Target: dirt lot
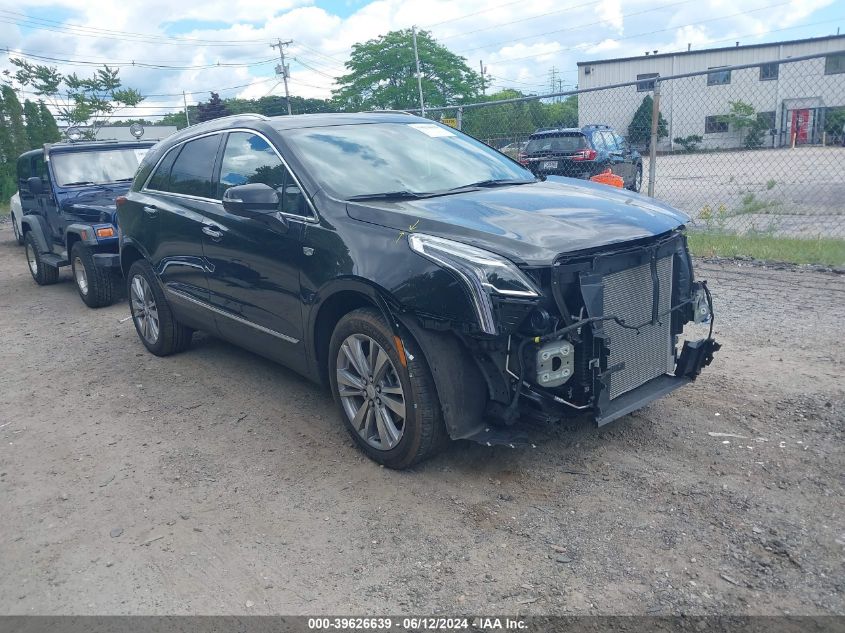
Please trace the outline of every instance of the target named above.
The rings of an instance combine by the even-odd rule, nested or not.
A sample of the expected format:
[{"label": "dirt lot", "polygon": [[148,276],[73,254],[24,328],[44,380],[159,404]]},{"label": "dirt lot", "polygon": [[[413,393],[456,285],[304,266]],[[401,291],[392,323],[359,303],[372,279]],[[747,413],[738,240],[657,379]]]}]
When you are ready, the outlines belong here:
[{"label": "dirt lot", "polygon": [[278,366],[212,338],[199,336],[190,352],[163,360],[145,353],[121,304],[93,312],[80,302],[66,272],[57,287],[35,286],[7,224],[0,226],[0,474],[0,614],[422,613],[642,613],[845,614],[845,459],[843,455],[843,360],[841,328],[845,298],[845,278],[828,274],[700,263],[700,276],[710,278],[719,316],[716,331],[725,348],[699,382],[601,431],[579,422],[535,432],[537,448],[519,450],[455,443],[445,453],[407,473],[376,468],[352,447],[327,393]]},{"label": "dirt lot", "polygon": [[[840,174],[845,152],[842,146],[804,147],[793,149],[757,150],[665,155],[658,156],[655,193],[657,197],[688,212],[702,226],[725,227],[734,232],[762,231],[789,237],[845,237],[845,181]],[[710,207],[712,218],[707,222],[700,216],[705,207]],[[647,175],[649,162],[646,157],[644,165]],[[647,190],[647,178],[643,190]]]}]

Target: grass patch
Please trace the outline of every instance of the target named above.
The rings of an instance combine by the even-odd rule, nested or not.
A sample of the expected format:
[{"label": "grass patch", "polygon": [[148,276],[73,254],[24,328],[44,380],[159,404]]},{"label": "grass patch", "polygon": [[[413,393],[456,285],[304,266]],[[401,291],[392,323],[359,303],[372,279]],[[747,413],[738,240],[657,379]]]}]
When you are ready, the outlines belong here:
[{"label": "grass patch", "polygon": [[2,218],[10,215],[10,204],[7,202],[0,202],[0,218]]},{"label": "grass patch", "polygon": [[705,233],[689,232],[688,238],[691,251],[698,256],[709,256],[730,257],[745,256],[761,260],[783,262],[798,264],[821,264],[831,266],[845,266],[845,241],[831,238],[804,239],[777,237],[765,235],[733,235],[718,233]]}]

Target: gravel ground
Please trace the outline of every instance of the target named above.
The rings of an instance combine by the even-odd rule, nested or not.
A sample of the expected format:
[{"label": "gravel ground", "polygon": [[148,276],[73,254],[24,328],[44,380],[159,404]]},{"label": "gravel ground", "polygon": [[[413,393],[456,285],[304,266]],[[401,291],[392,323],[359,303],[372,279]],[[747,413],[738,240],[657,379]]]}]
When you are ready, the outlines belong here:
[{"label": "gravel ground", "polygon": [[845,614],[845,565],[842,339],[845,278],[832,274],[701,262],[699,276],[710,279],[718,310],[716,332],[724,347],[713,366],[694,384],[600,431],[583,421],[534,431],[536,448],[515,450],[459,443],[409,473],[377,468],[354,449],[326,392],[278,366],[211,337],[199,336],[190,352],[163,360],[145,353],[121,304],[92,312],[80,302],[66,272],[56,287],[36,287],[7,224],[0,226],[0,561],[0,614],[310,614],[321,613],[724,614]]},{"label": "gravel ground", "polygon": [[[742,233],[759,231],[787,237],[845,237],[845,181],[841,176],[841,165],[845,155],[845,147],[800,146],[795,149],[784,149],[660,155],[657,159],[655,196],[690,214],[699,226],[725,227],[732,232]],[[706,221],[700,217],[705,207],[709,207],[712,218]],[[643,165],[648,173],[647,156]],[[647,191],[647,180],[642,189]]]}]

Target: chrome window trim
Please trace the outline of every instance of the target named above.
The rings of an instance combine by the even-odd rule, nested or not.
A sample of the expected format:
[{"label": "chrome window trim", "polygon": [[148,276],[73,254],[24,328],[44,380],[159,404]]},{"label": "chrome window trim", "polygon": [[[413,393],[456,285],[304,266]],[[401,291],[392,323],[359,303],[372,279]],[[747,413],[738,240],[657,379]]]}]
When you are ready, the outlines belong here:
[{"label": "chrome window trim", "polygon": [[170,288],[166,288],[167,292],[179,298],[192,303],[240,323],[248,326],[292,344],[298,344],[300,340],[295,338],[257,324],[242,317],[235,315],[210,304],[190,296],[183,292]]},{"label": "chrome window trim", "polygon": [[263,139],[274,152],[303,194],[307,204],[312,212],[311,216],[293,214],[279,211],[279,215],[311,223],[319,223],[319,215],[305,189],[296,175],[287,162],[279,152],[273,142],[262,133],[253,129],[237,127],[200,134],[180,141],[172,146],[159,158],[142,186],[140,191],[144,193],[171,195],[188,199],[210,202],[222,205],[222,200],[153,189],[148,189],[148,184],[164,159],[173,151],[188,142],[214,135],[221,135],[234,132],[244,132],[256,135]]}]

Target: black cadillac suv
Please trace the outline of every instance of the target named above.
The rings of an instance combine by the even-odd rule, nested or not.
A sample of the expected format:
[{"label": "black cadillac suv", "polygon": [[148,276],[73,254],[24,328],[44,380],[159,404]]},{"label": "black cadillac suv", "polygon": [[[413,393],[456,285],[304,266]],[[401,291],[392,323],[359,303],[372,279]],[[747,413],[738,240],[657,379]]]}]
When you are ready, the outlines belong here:
[{"label": "black cadillac suv", "polygon": [[635,193],[554,177],[540,180],[512,159],[449,127],[399,112],[265,117],[248,114],[214,120],[183,130],[155,146],[145,157],[128,195],[118,199],[121,263],[126,275],[131,314],[140,339],[150,352],[163,356],[188,348],[193,330],[205,330],[282,363],[331,388],[344,424],[366,455],[389,467],[404,468],[433,453],[447,437],[510,445],[520,438],[520,420],[533,415],[552,420],[587,412],[603,425],[696,378],[718,347],[711,335],[696,341],[681,340],[684,324],[711,320],[712,306],[706,285],[695,280],[683,230],[683,213]]}]

